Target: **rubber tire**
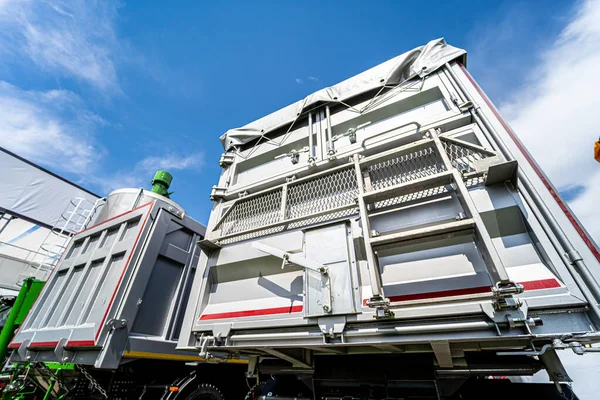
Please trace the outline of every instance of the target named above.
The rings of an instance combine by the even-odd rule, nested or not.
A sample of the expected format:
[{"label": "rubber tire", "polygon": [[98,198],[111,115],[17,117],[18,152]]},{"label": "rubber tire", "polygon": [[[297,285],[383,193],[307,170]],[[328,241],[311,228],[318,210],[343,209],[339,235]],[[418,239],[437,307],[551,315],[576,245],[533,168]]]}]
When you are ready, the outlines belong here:
[{"label": "rubber tire", "polygon": [[218,388],[210,384],[201,384],[197,389],[185,398],[185,400],[224,400],[224,396],[219,390]]}]

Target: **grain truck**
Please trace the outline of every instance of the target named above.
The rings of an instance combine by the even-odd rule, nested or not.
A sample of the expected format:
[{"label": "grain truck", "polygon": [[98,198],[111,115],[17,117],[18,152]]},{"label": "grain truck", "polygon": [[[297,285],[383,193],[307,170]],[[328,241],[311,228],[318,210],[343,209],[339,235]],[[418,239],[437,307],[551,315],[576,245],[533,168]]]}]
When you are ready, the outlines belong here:
[{"label": "grain truck", "polygon": [[197,352],[179,351],[176,347],[200,252],[196,243],[204,237],[205,227],[187,215],[179,205],[170,199],[168,190],[172,176],[160,170],[154,177],[152,191],[141,189],[119,189],[110,194],[88,227],[73,236],[24,322],[8,346],[13,351],[8,361],[14,368],[3,399],[108,399],[219,399],[224,395],[243,396],[247,390],[244,374],[246,360],[233,357],[209,360],[199,357]]},{"label": "grain truck", "polygon": [[[239,354],[249,357],[247,376],[256,384],[247,398],[308,399],[383,399],[576,398],[568,386],[571,379],[556,353],[569,350],[581,355],[596,350],[589,346],[599,341],[600,252],[513,131],[466,69],[466,52],[437,39],[248,124],[222,134],[221,177],[210,193],[213,205],[205,236],[199,243],[199,261],[177,347],[219,360]],[[541,370],[547,371],[549,384],[526,384],[523,379]]]}]

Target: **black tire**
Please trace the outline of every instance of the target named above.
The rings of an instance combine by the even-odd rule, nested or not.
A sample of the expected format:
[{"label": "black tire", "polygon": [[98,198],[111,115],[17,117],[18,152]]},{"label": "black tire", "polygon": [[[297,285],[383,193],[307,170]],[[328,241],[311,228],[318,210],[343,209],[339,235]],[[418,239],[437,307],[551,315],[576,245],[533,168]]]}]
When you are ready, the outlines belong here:
[{"label": "black tire", "polygon": [[201,384],[197,389],[185,398],[185,400],[224,400],[224,397],[218,388],[212,385],[208,384]]}]

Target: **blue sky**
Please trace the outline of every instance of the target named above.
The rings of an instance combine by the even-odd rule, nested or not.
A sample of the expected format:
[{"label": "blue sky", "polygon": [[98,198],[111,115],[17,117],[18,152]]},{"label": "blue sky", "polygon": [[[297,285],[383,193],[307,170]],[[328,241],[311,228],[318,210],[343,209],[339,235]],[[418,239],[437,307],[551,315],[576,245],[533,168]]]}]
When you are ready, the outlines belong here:
[{"label": "blue sky", "polygon": [[[394,1],[300,2],[204,2],[190,1],[168,2],[56,1],[0,0],[0,144],[102,195],[123,186],[148,186],[155,169],[164,167],[175,175],[173,198],[201,223],[207,221],[211,205],[208,195],[220,172],[218,162],[222,149],[217,138],[229,128],[238,127],[300,99],[314,91],[333,84],[435,38],[444,36],[449,44],[468,49],[468,67],[491,97],[516,124],[535,124],[520,113],[519,101],[544,92],[532,72],[541,72],[568,28],[590,3],[563,1],[517,1],[445,1],[438,4]],[[558,184],[573,204],[589,191],[587,185],[558,177]],[[537,137],[523,135],[526,143],[537,143]],[[546,168],[543,148],[540,163]]]}]

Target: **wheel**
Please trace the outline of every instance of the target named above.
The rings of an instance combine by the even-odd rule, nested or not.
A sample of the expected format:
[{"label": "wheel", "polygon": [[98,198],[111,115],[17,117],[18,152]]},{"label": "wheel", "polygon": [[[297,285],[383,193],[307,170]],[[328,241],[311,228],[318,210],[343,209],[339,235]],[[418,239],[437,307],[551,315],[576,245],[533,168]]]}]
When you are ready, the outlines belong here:
[{"label": "wheel", "polygon": [[196,390],[188,395],[185,400],[224,400],[224,397],[217,387],[209,384],[201,384]]}]

